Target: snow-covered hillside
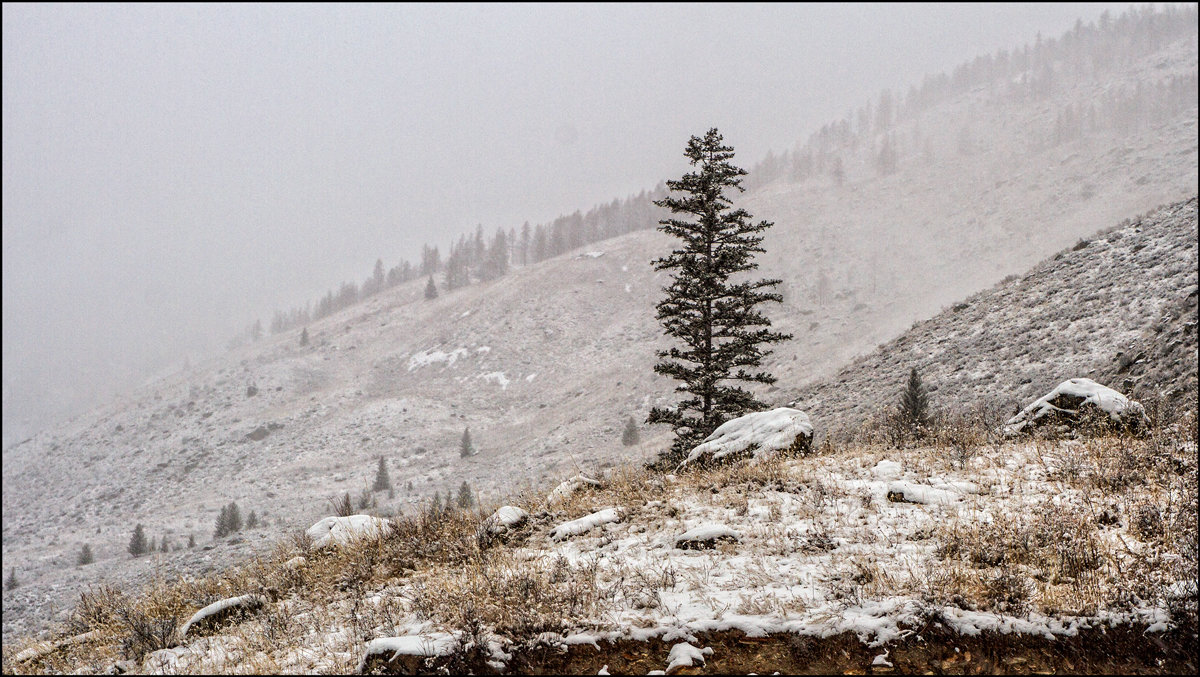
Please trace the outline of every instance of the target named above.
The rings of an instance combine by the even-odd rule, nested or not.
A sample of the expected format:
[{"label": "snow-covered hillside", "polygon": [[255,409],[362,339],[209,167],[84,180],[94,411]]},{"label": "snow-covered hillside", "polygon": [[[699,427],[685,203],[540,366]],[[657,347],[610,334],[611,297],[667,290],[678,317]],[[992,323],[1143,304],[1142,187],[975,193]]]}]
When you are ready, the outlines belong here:
[{"label": "snow-covered hillside", "polygon": [[[1115,388],[1149,398],[1164,397],[1194,401],[1196,356],[1197,280],[1197,200],[1193,199],[1162,207],[1121,226],[1106,230],[1040,263],[1025,275],[981,292],[921,323],[820,383],[800,390],[794,404],[809,412],[828,429],[878,424],[880,412],[895,405],[911,368],[916,368],[931,392],[931,404],[935,410],[964,413],[990,406],[1010,415],[1068,377],[1093,377]],[[1146,334],[1161,335],[1165,320],[1173,328],[1156,351],[1142,349]]]}]

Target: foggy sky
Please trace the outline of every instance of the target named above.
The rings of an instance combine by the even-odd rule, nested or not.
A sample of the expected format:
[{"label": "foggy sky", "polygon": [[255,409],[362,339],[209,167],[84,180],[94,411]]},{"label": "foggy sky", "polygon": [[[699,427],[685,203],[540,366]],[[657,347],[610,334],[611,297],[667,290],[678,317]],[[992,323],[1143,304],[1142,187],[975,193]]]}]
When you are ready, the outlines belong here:
[{"label": "foggy sky", "polygon": [[593,6],[81,6],[3,5],[3,409],[5,446],[52,414],[66,414],[146,377],[146,370],[210,355],[256,317],[268,324],[273,310],[304,304],[345,280],[362,281],[378,256],[389,268],[401,258],[418,261],[422,242],[445,246],[460,232],[541,222],[648,188],[685,170],[682,149],[688,137],[717,125],[745,167],[855,109],[886,86],[899,90],[978,55],[1056,35],[1109,9],[1117,16],[1125,5]]}]

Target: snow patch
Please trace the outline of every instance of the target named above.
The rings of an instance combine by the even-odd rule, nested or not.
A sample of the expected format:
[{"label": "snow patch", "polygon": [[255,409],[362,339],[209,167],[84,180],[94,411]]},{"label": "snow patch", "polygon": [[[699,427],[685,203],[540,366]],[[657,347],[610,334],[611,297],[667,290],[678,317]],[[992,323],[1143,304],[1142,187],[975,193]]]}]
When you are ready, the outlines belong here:
[{"label": "snow patch", "polygon": [[613,507],[601,510],[575,520],[564,523],[553,529],[550,533],[552,540],[559,541],[586,532],[596,527],[609,523],[620,521],[621,515],[618,508]]},{"label": "snow patch", "polygon": [[491,372],[477,375],[476,378],[499,384],[503,390],[506,390],[510,382],[504,372]]},{"label": "snow patch", "polygon": [[546,501],[549,506],[554,506],[568,498],[580,489],[585,487],[596,488],[601,487],[600,482],[580,474],[573,477],[559,484],[548,496]]},{"label": "snow patch", "polygon": [[674,644],[668,655],[668,664],[665,672],[669,675],[684,667],[703,666],[706,662],[705,655],[713,653],[712,647],[706,647],[702,650],[685,642]]},{"label": "snow patch", "polygon": [[179,637],[186,637],[191,628],[202,621],[230,609],[237,607],[243,607],[249,609],[256,609],[266,604],[266,599],[259,595],[252,594],[223,599],[208,605],[193,614],[179,631]]},{"label": "snow patch", "polygon": [[461,357],[466,357],[469,353],[466,348],[458,348],[448,353],[440,350],[432,349],[424,350],[414,354],[409,358],[408,365],[408,371],[410,372],[416,369],[434,364],[444,363],[448,366],[453,366],[456,361]]}]

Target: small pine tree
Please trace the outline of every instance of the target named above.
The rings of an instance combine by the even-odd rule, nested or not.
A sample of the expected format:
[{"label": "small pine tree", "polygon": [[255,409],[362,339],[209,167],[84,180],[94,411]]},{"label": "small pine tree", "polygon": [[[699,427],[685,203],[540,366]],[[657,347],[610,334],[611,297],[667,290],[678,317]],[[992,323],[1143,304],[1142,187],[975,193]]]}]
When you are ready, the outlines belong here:
[{"label": "small pine tree", "polygon": [[135,527],[131,540],[128,546],[128,551],[134,558],[139,557],[148,551],[148,546],[143,525],[139,523]]},{"label": "small pine tree", "polygon": [[440,492],[435,491],[429,510],[430,519],[435,520],[439,519],[442,515],[443,509]]},{"label": "small pine tree", "polygon": [[190,548],[194,548],[196,544],[194,535],[193,534],[189,534],[187,547],[190,549]]},{"label": "small pine tree", "polygon": [[245,525],[247,529],[253,529],[259,527],[259,519],[255,511],[252,510],[246,519],[246,523]]},{"label": "small pine tree", "polygon": [[914,366],[910,372],[906,387],[900,398],[898,415],[905,426],[917,439],[923,438],[930,428],[931,420],[929,409],[928,395],[917,370]]},{"label": "small pine tree", "polygon": [[377,468],[376,476],[371,490],[377,492],[386,490],[390,491],[392,487],[389,476],[384,457],[380,456]]},{"label": "small pine tree", "polygon": [[16,576],[15,567],[11,567],[9,575],[5,582],[5,588],[9,590],[17,588],[20,584]]},{"label": "small pine tree", "polygon": [[160,552],[165,553],[169,552],[170,550],[167,538],[163,536],[160,541]]},{"label": "small pine tree", "polygon": [[153,553],[158,551],[157,540],[153,537],[151,537],[148,544],[147,549],[147,553]]},{"label": "small pine tree", "polygon": [[469,510],[475,506],[475,499],[471,488],[468,482],[464,480],[460,486],[457,500],[457,504],[460,509]]},{"label": "small pine tree", "polygon": [[230,533],[240,531],[243,526],[243,524],[239,509],[236,502],[231,502],[229,506],[229,527]]},{"label": "small pine tree", "polygon": [[428,279],[424,292],[425,299],[430,300],[437,298],[438,294],[437,288],[431,275]]},{"label": "small pine tree", "polygon": [[640,437],[636,422],[632,416],[628,418],[624,431],[622,434],[622,442],[624,446],[632,446],[638,444],[640,440]]},{"label": "small pine tree", "polygon": [[90,564],[94,562],[94,556],[89,544],[85,543],[82,547],[77,559],[77,565],[82,566]]},{"label": "small pine tree", "polygon": [[469,427],[465,428],[461,439],[460,448],[460,457],[464,458],[472,455],[475,453],[473,447],[469,431]]},{"label": "small pine tree", "polygon": [[222,506],[222,507],[216,522],[214,532],[214,538],[219,539],[231,533],[229,517],[229,505]]},{"label": "small pine tree", "polygon": [[357,500],[357,507],[360,512],[363,512],[374,508],[377,504],[373,492],[365,488],[364,489]]},{"label": "small pine tree", "polygon": [[302,329],[302,333],[300,337],[300,346],[307,346],[309,343],[309,337],[306,326]]}]

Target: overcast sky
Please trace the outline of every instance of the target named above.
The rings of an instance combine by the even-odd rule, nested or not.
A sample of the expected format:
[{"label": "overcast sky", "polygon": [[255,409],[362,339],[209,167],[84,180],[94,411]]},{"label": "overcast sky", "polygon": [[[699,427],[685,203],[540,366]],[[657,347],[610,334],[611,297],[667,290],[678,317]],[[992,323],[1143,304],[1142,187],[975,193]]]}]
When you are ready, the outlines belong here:
[{"label": "overcast sky", "polygon": [[442,245],[479,222],[488,231],[542,221],[648,188],[683,171],[682,149],[688,137],[717,125],[747,167],[771,150],[782,151],[820,125],[859,106],[885,86],[901,89],[975,56],[1059,33],[1100,15],[1106,5],[643,5],[95,6],[4,4],[3,9],[3,366],[5,443],[19,422],[127,379],[124,374],[219,348],[241,327],[278,309],[305,303],[346,279],[362,280],[379,256],[389,268],[400,258],[417,259],[423,242]]}]

